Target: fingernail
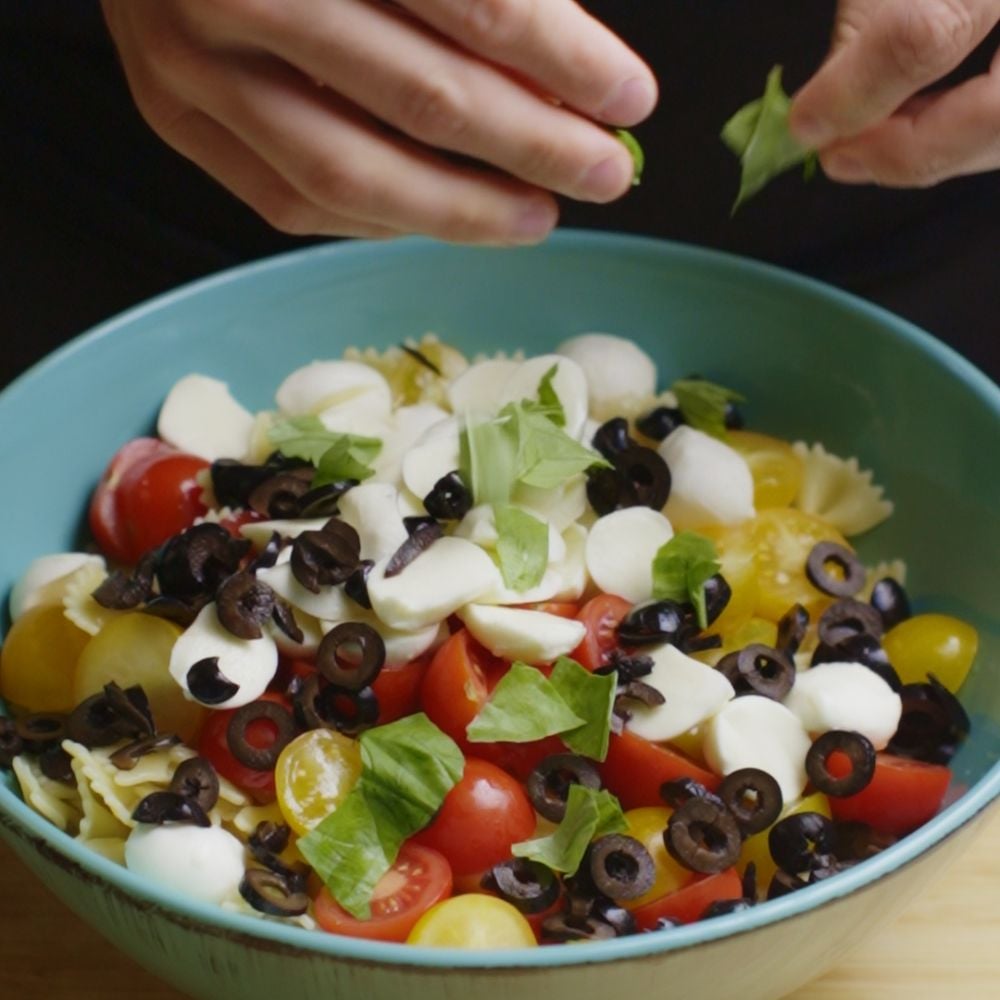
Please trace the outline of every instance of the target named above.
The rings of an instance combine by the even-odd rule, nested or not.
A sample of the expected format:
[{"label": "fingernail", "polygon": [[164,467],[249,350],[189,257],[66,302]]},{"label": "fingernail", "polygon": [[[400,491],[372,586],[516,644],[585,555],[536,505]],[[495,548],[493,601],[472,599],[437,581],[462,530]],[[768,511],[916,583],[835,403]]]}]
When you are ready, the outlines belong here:
[{"label": "fingernail", "polygon": [[634,77],[626,80],[616,86],[599,110],[598,114],[601,119],[612,124],[625,126],[635,124],[648,116],[655,106],[657,98],[657,90],[651,81],[644,77]]},{"label": "fingernail", "polygon": [[623,194],[631,184],[633,167],[631,158],[627,156],[612,156],[603,160],[585,172],[581,181],[581,189],[584,197],[599,202],[609,201]]},{"label": "fingernail", "polygon": [[545,238],[555,226],[558,219],[558,211],[555,205],[547,199],[536,199],[525,206],[515,218],[512,236],[515,243],[535,243]]},{"label": "fingernail", "polygon": [[797,117],[789,121],[789,127],[796,140],[805,147],[813,149],[819,149],[833,140],[836,136],[834,128],[828,123],[822,120],[808,117]]},{"label": "fingernail", "polygon": [[874,181],[872,173],[866,165],[848,154],[838,153],[833,153],[823,158],[823,170],[832,180],[849,183],[862,183]]}]

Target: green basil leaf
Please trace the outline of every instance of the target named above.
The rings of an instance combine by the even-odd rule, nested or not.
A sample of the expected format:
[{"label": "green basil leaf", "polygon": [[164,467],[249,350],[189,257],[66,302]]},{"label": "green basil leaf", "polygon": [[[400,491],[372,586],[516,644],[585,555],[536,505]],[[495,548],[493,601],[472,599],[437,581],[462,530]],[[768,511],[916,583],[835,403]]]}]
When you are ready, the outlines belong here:
[{"label": "green basil leaf", "polygon": [[285,456],[305,460],[316,466],[325,451],[332,446],[340,435],[327,429],[317,415],[310,414],[276,421],[267,431],[269,441]]},{"label": "green basil leaf", "polygon": [[500,414],[510,419],[515,430],[517,445],[515,478],[518,482],[544,489],[555,489],[573,476],[593,466],[610,465],[601,456],[578,442],[546,417],[517,404],[509,404]]},{"label": "green basil leaf", "polygon": [[381,449],[381,440],[348,434],[342,434],[320,457],[312,484],[315,487],[348,479],[363,481],[375,473],[370,466]]},{"label": "green basil leaf", "polygon": [[804,148],[793,137],[788,127],[788,115],[791,103],[781,84],[782,67],[774,66],[768,75],[764,95],[739,109],[724,125],[721,134],[722,141],[741,159],[741,179],[739,192],[732,208],[733,213],[745,202],[775,177],[798,164],[804,164],[807,178],[814,172],[818,161],[815,152]]},{"label": "green basil leaf", "polygon": [[504,504],[509,501],[515,480],[517,447],[516,437],[509,420],[485,419],[469,417],[461,436],[460,474],[464,482],[469,484],[475,504]]},{"label": "green basil leaf", "polygon": [[572,711],[587,722],[578,728],[561,733],[561,740],[574,752],[598,761],[603,761],[607,755],[611,720],[618,680],[614,674],[601,675],[589,672],[577,662],[567,657],[560,657],[555,664],[550,676],[550,682]]},{"label": "green basil leaf", "polygon": [[465,734],[470,742],[531,742],[583,726],[587,721],[575,714],[553,685],[540,670],[522,662],[515,662],[497,684],[487,702],[468,726]]},{"label": "green basil leaf", "polygon": [[569,791],[565,816],[554,832],[548,835],[512,845],[512,855],[538,861],[555,871],[571,875],[577,871],[589,844],[599,836],[627,831],[627,824],[617,799],[607,791],[590,789],[574,783]]},{"label": "green basil leaf", "polygon": [[558,364],[554,364],[543,376],[539,384],[537,393],[539,408],[538,412],[543,413],[552,423],[561,428],[566,426],[565,411],[553,384],[553,380],[558,370]]},{"label": "green basil leaf", "polygon": [[658,600],[664,599],[690,603],[694,606],[700,628],[707,627],[704,587],[705,582],[719,571],[720,565],[714,543],[709,539],[690,531],[679,533],[659,548],[652,562],[653,588],[653,597]]},{"label": "green basil leaf", "polygon": [[704,379],[681,379],[673,383],[671,390],[677,398],[679,407],[686,422],[691,426],[721,439],[726,438],[725,415],[728,402],[743,402],[745,397],[735,391]]},{"label": "green basil leaf", "polygon": [[379,880],[391,867],[403,842],[430,822],[450,790],[461,779],[465,760],[458,746],[421,712],[364,732],[360,738],[362,772],[355,786],[336,809],[297,843],[300,850],[342,907],[359,919],[369,918],[371,897]]},{"label": "green basil leaf", "polygon": [[645,165],[645,157],[643,149],[636,137],[630,131],[623,129],[612,130],[615,136],[626,148],[632,157],[633,168],[632,187],[640,184]]},{"label": "green basil leaf", "polygon": [[503,504],[495,504],[493,510],[498,539],[496,548],[501,572],[506,586],[517,591],[525,591],[539,583],[542,579],[548,565],[549,535],[548,525],[532,515],[518,508]]}]

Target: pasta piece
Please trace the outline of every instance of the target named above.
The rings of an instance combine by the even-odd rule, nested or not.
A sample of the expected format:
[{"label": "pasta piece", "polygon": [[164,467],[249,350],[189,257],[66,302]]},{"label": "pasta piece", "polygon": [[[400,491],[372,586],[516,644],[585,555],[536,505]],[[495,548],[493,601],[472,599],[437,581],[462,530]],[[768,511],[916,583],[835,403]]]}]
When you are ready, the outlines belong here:
[{"label": "pasta piece", "polygon": [[[115,785],[114,778],[115,766],[106,758],[80,744],[68,739],[61,744],[71,758],[84,808],[85,819],[88,814],[88,807],[93,807],[91,813],[99,826],[101,819],[93,802],[101,804],[118,822],[129,829],[136,825],[130,816],[139,800],[135,789],[124,789]],[[81,830],[87,837],[102,836],[92,830],[84,831],[81,820]]]},{"label": "pasta piece", "polygon": [[255,909],[240,896],[234,898],[225,900],[220,904],[223,909],[229,912],[241,914],[279,923],[286,926],[294,924],[308,930],[315,930],[319,926],[309,913],[293,917],[278,917],[265,914]]},{"label": "pasta piece", "polygon": [[125,838],[117,837],[100,837],[87,839],[80,837],[80,842],[86,847],[116,863],[125,866]]},{"label": "pasta piece", "polygon": [[64,832],[74,834],[79,826],[83,811],[80,795],[76,787],[52,780],[43,773],[36,759],[22,754],[13,759],[12,768],[20,787],[22,796],[27,804],[42,816]]},{"label": "pasta piece", "polygon": [[882,579],[890,577],[898,582],[901,586],[905,587],[907,574],[907,567],[905,561],[898,559],[883,561],[871,567],[866,567],[866,581],[864,586],[857,596],[857,600],[869,601],[875,584]]},{"label": "pasta piece", "polygon": [[803,460],[803,480],[795,506],[807,513],[817,516],[828,522],[846,536],[857,535],[869,530],[889,517],[893,510],[893,504],[883,498],[884,488],[873,484],[871,470],[861,470],[856,458],[844,459],[830,453],[819,442],[809,447],[802,441],[793,443],[794,452]]},{"label": "pasta piece", "polygon": [[118,838],[124,841],[134,823],[128,817],[128,822],[110,809],[105,803],[104,798],[98,795],[90,778],[89,762],[80,757],[74,757],[72,761],[73,772],[76,776],[83,809],[83,814],[79,826],[80,839],[86,840]]},{"label": "pasta piece", "polygon": [[468,367],[468,361],[458,350],[442,342],[434,333],[426,333],[418,342],[409,337],[404,343],[405,347],[426,359],[436,368],[437,373],[401,346],[392,346],[381,352],[371,346],[362,350],[350,346],[343,353],[344,360],[359,362],[373,368],[385,377],[391,387],[394,407],[419,403],[432,403],[446,407],[446,385]]},{"label": "pasta piece", "polygon": [[263,805],[252,804],[245,806],[233,815],[231,822],[232,827],[240,834],[246,837],[253,833],[261,822],[269,822],[284,825],[285,819],[276,802]]},{"label": "pasta piece", "polygon": [[124,612],[102,607],[92,596],[93,592],[108,577],[106,570],[95,564],[86,564],[70,575],[66,582],[64,595],[62,600],[65,616],[80,629],[94,636],[113,618],[121,616]]}]

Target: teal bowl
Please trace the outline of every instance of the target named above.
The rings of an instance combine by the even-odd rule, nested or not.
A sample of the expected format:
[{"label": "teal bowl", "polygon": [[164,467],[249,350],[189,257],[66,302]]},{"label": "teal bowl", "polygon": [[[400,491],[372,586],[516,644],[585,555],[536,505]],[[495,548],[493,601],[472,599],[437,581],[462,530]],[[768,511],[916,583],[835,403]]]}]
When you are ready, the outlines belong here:
[{"label": "teal bowl", "polygon": [[5,595],[33,556],[73,548],[89,492],[111,453],[126,439],[150,430],[164,393],[178,377],[193,370],[223,378],[247,407],[265,408],[283,374],[318,357],[336,357],[349,345],[386,346],[431,330],[470,353],[520,347],[539,353],[577,331],[602,330],[632,337],[657,359],[664,380],[694,371],[744,392],[749,425],[776,434],[816,441],[873,469],[896,505],[895,516],[863,538],[860,553],[869,561],[903,555],[918,606],[956,614],[976,624],[982,640],[978,662],[961,695],[972,716],[973,734],[954,761],[955,784],[946,809],[912,836],[836,878],[747,911],[676,929],[600,943],[488,953],[406,947],[340,938],[236,915],[181,897],[89,852],[23,804],[8,774],[0,778],[0,832],[26,864],[77,913],[153,973],[194,997],[266,1000],[289,994],[300,1000],[382,1000],[474,997],[478,1000],[605,1000],[623,989],[638,997],[777,998],[819,974],[919,892],[928,879],[967,844],[980,817],[1000,793],[1000,435],[1000,389],[932,337],[878,308],[799,276],[730,256],[654,240],[563,231],[536,249],[466,249],[419,240],[331,245],[263,261],[195,283],[123,314],[65,346],[0,393],[0,474],[5,484],[5,542],[0,554],[0,595]]}]

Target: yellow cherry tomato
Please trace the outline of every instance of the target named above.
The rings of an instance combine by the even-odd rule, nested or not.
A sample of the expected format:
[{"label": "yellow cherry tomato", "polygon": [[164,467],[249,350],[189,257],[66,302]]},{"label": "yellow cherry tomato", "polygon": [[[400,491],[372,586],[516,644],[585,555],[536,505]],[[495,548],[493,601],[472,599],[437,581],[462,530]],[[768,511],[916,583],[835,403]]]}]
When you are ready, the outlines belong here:
[{"label": "yellow cherry tomato", "polygon": [[794,501],[800,489],[803,476],[803,463],[790,444],[777,438],[757,432],[742,430],[734,430],[727,433],[727,443],[742,455],[750,469],[754,484],[754,505],[757,510],[775,507],[787,507]]},{"label": "yellow cherry tomato", "polygon": [[751,534],[741,525],[708,525],[699,529],[699,533],[709,538],[715,544],[720,564],[720,572],[730,587],[731,594],[729,602],[708,630],[712,634],[724,635],[739,628],[749,620],[758,601],[757,565],[756,546]]},{"label": "yellow cherry tomato", "polygon": [[193,742],[206,715],[205,708],[186,697],[182,689],[168,672],[171,651],[182,630],[178,625],[156,616],[135,612],[111,619],[87,644],[80,657],[73,685],[74,704],[100,692],[106,684],[114,682],[124,689],[139,684],[147,695],[157,731],[175,733],[188,743]]},{"label": "yellow cherry tomato", "polygon": [[278,804],[287,824],[298,834],[304,836],[335,809],[357,782],[362,766],[358,742],[338,732],[318,728],[302,734],[290,742],[281,753],[275,767],[275,788]]},{"label": "yellow cherry tomato", "polygon": [[[756,880],[759,894],[764,897],[777,869],[770,853],[768,839],[771,827],[750,836],[744,841],[737,867],[742,875],[749,863],[753,862],[756,868]],[[779,820],[795,814],[810,812],[819,813],[828,818],[832,816],[828,797],[820,793],[813,793],[783,810]]]},{"label": "yellow cherry tomato", "polygon": [[654,882],[648,891],[640,897],[622,903],[629,909],[634,909],[687,885],[695,875],[674,860],[666,850],[663,835],[673,810],[665,807],[642,807],[627,811],[624,815],[628,827],[627,834],[641,843],[649,853],[654,863]]},{"label": "yellow cherry tomato", "polygon": [[977,630],[969,624],[949,615],[930,613],[916,615],[897,624],[884,635],[883,645],[890,661],[904,683],[926,683],[928,674],[932,674],[952,693],[957,692],[968,675],[977,654],[979,641]]},{"label": "yellow cherry tomato", "polygon": [[434,905],[421,916],[407,938],[407,943],[435,947],[452,947],[476,950],[488,950],[536,946],[537,942],[531,926],[524,916],[511,904],[494,896],[477,893],[470,893],[448,898]]},{"label": "yellow cherry tomato", "polygon": [[737,628],[721,634],[722,645],[716,648],[697,652],[691,655],[703,662],[714,665],[730,652],[741,649],[748,645],[757,643],[774,647],[777,641],[777,623],[758,617],[753,617]]},{"label": "yellow cherry tomato", "polygon": [[9,704],[27,712],[69,713],[75,706],[73,679],[78,660],[91,637],[67,618],[60,604],[39,606],[30,609],[14,622],[0,651],[0,694]]}]

